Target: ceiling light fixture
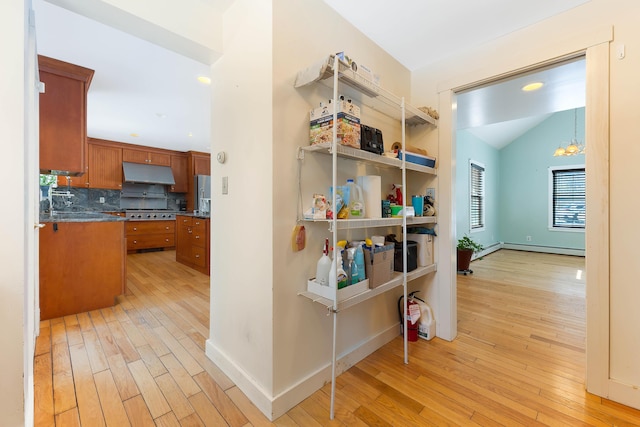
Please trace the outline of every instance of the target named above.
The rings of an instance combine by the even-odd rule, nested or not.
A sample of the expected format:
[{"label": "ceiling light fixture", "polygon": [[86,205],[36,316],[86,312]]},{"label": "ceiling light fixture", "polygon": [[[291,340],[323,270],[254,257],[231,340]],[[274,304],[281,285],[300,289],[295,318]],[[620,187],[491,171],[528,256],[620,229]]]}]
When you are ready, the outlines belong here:
[{"label": "ceiling light fixture", "polygon": [[554,157],[563,156],[571,156],[581,154],[585,154],[585,145],[577,141],[577,109],[574,109],[574,136],[570,143],[566,147],[566,148],[561,145],[556,149],[553,155]]},{"label": "ceiling light fixture", "polygon": [[534,83],[530,83],[522,87],[522,91],[528,92],[537,90],[544,86],[544,83],[542,82],[532,82]]},{"label": "ceiling light fixture", "polygon": [[199,82],[204,84],[209,85],[211,84],[211,80],[209,77],[203,76],[198,76],[197,79]]},{"label": "ceiling light fixture", "polygon": [[130,136],[135,137],[139,137],[139,134],[135,133],[131,133]]}]

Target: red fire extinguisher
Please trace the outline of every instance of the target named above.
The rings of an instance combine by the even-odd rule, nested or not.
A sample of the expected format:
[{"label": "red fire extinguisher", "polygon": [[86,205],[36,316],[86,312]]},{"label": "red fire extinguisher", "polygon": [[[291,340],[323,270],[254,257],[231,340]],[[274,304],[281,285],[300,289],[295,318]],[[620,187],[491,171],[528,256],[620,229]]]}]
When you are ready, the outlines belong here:
[{"label": "red fire extinguisher", "polygon": [[[420,314],[420,307],[417,301],[414,300],[414,295],[419,291],[413,291],[408,296],[406,306],[403,306],[402,301],[405,296],[401,296],[398,301],[398,308],[401,325],[401,331],[404,331],[404,316],[407,316],[407,328],[408,332],[407,337],[408,341],[418,341],[418,335],[419,323],[417,318]],[[415,322],[412,322],[412,318],[414,318]],[[417,314],[417,317],[413,317]]]}]

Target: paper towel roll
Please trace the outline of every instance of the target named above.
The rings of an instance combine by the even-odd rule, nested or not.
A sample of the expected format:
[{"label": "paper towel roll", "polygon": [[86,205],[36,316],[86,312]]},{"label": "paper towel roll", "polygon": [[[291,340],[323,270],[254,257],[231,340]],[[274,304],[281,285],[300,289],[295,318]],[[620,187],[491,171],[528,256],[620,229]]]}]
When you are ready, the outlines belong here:
[{"label": "paper towel roll", "polygon": [[381,176],[357,176],[357,183],[363,191],[363,195],[365,204],[365,218],[382,218],[382,213],[381,202],[382,198],[381,193]]}]

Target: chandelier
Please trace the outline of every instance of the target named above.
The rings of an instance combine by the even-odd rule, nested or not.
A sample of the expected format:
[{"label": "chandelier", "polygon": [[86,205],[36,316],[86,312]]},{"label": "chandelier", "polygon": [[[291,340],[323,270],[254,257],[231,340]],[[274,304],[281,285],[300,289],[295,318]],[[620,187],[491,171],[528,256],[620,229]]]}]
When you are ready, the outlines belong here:
[{"label": "chandelier", "polygon": [[553,156],[571,156],[581,154],[585,154],[585,145],[577,141],[577,109],[574,109],[574,136],[570,143],[569,142],[565,149],[561,144],[554,152]]}]

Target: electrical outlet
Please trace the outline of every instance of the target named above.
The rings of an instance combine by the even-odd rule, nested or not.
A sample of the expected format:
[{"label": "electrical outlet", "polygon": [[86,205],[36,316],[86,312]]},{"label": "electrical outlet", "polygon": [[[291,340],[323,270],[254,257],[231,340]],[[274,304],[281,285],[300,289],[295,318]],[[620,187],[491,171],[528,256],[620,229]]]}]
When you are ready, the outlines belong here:
[{"label": "electrical outlet", "polygon": [[428,196],[435,200],[435,188],[427,188],[426,192],[426,196]]},{"label": "electrical outlet", "polygon": [[530,242],[531,240],[532,242],[532,237],[530,236],[526,236],[526,241]]},{"label": "electrical outlet", "polygon": [[103,204],[105,203],[105,199],[104,197],[100,197],[99,199],[99,203]]}]

